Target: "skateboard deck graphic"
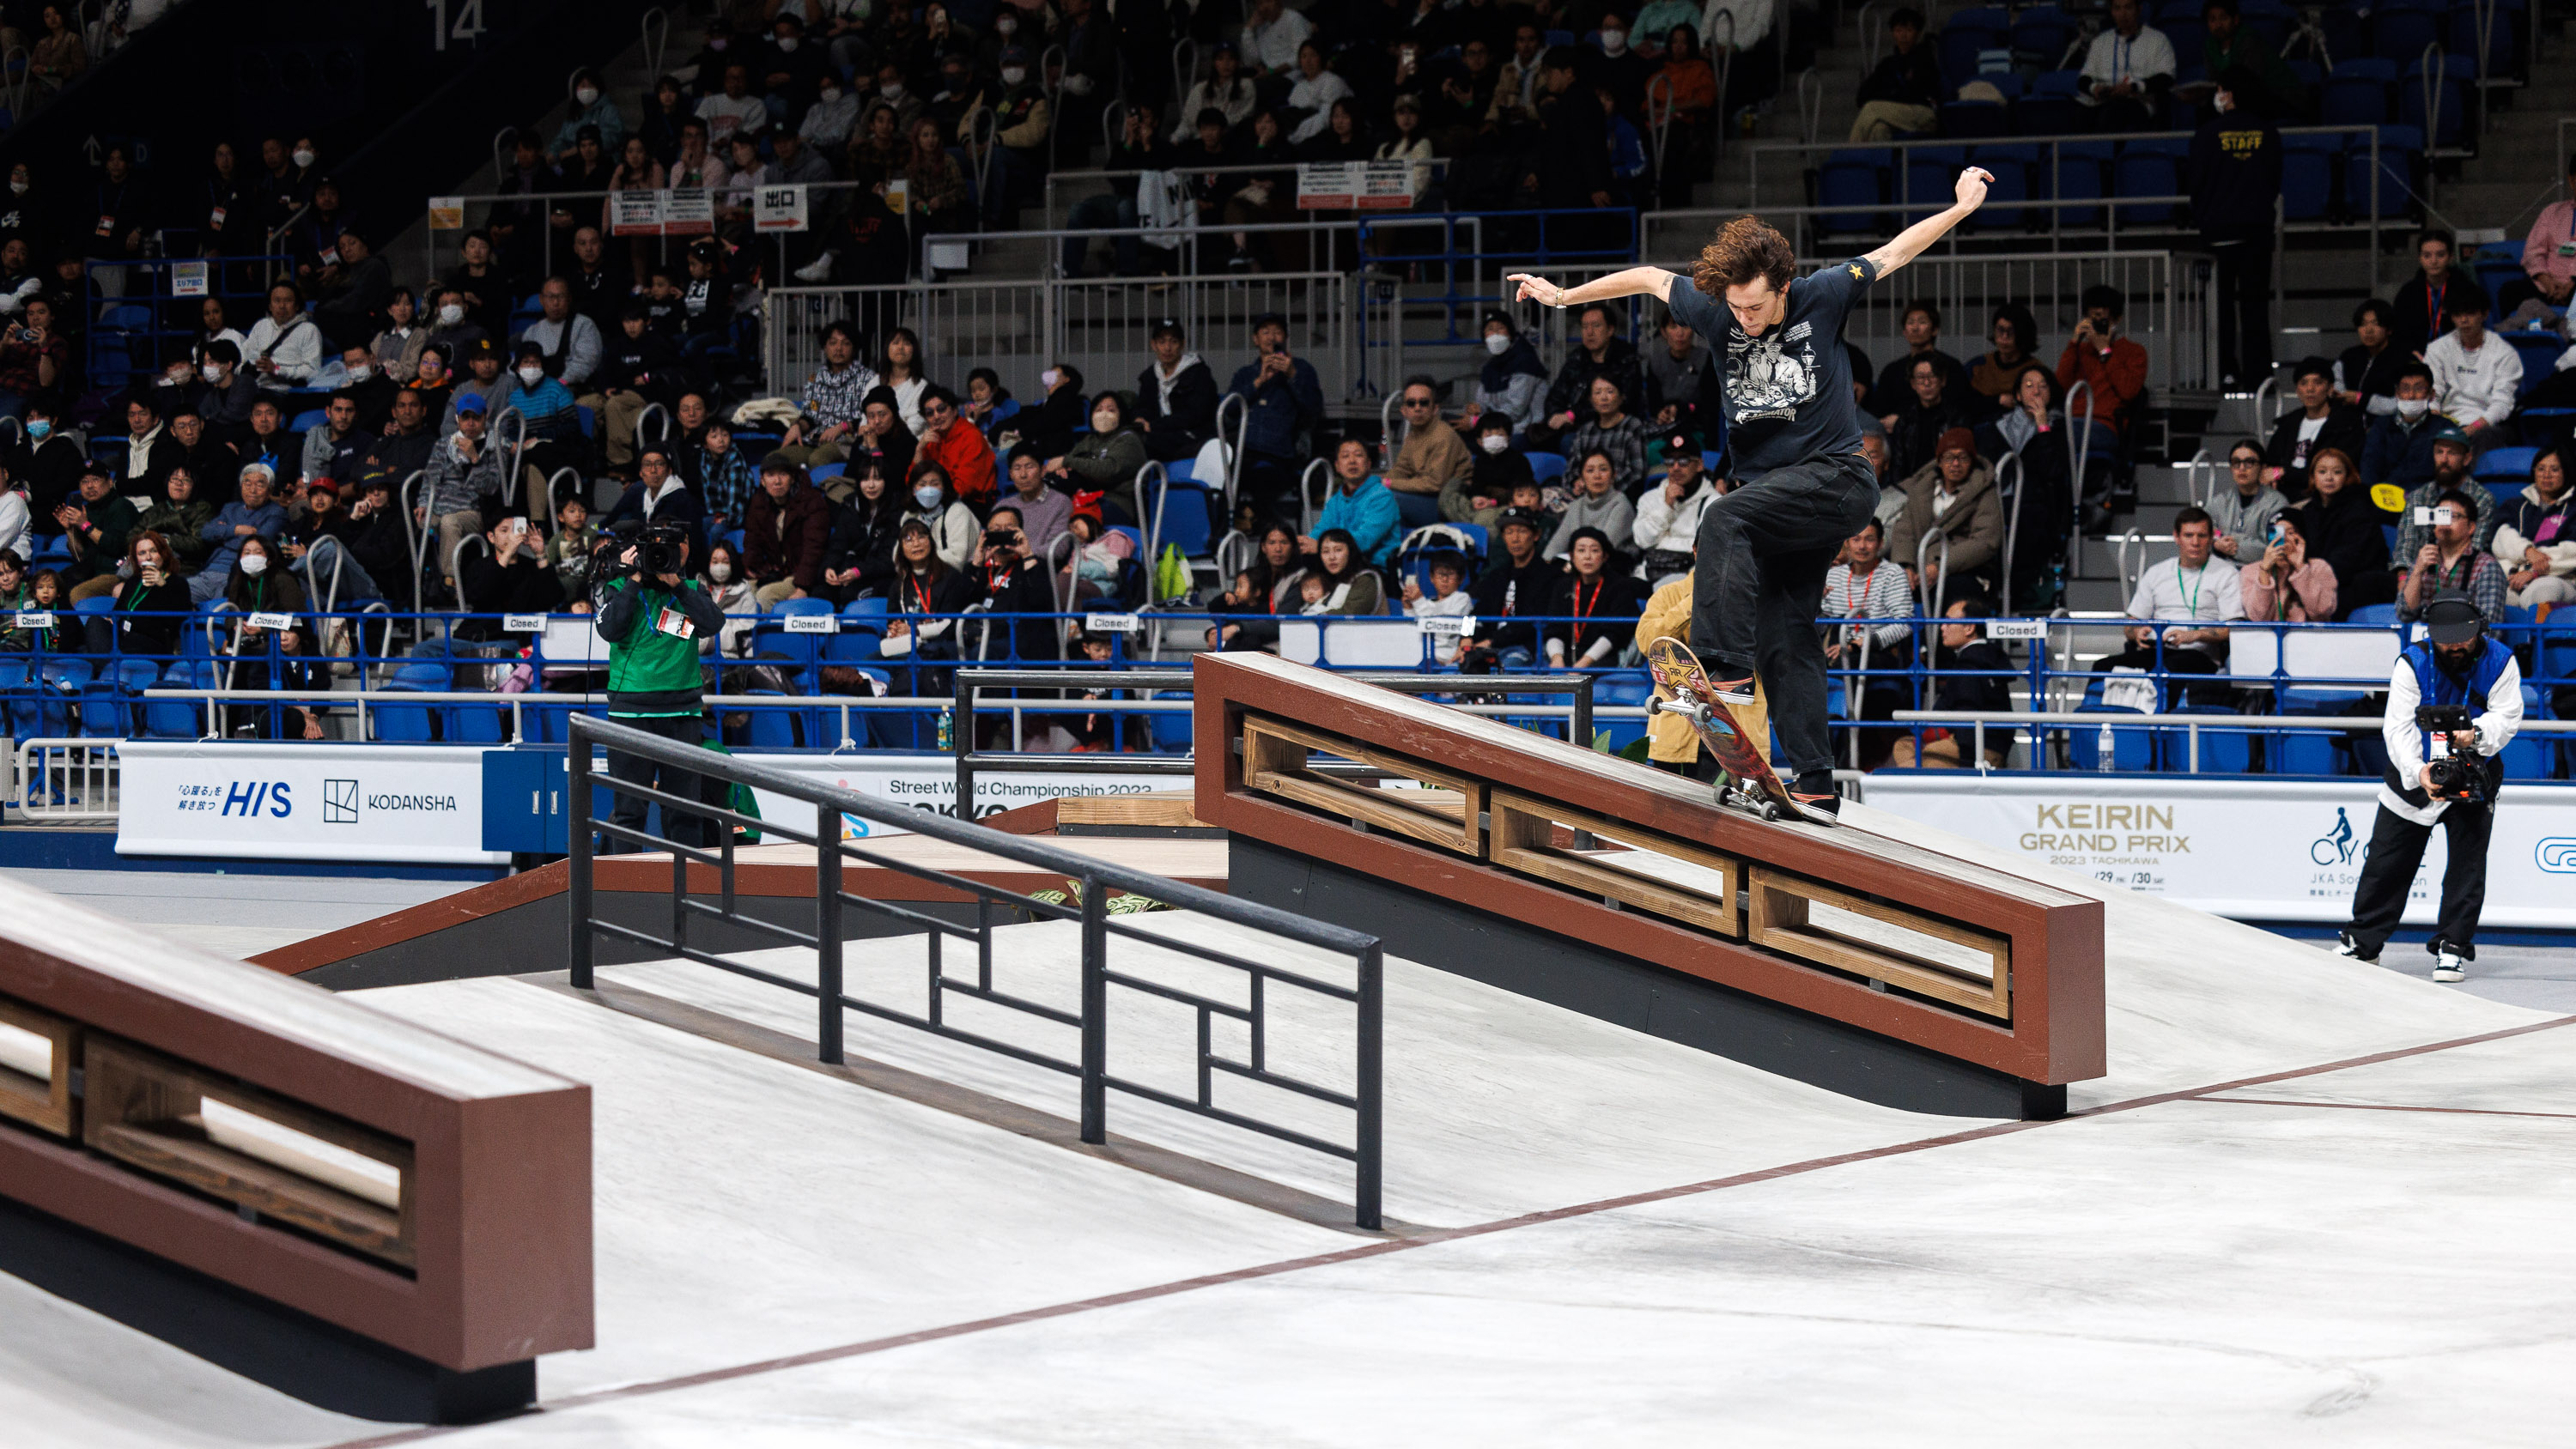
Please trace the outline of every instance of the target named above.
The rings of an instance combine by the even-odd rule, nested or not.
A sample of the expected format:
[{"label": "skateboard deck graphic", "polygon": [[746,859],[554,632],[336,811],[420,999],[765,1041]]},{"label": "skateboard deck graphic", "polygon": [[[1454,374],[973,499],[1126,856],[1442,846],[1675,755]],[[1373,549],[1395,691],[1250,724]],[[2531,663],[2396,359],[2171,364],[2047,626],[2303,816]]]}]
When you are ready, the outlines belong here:
[{"label": "skateboard deck graphic", "polygon": [[1731,783],[1720,788],[1718,801],[1771,820],[1801,818],[1785,786],[1763,760],[1739,718],[1723,699],[1703,706],[1698,693],[1709,684],[1705,671],[1680,639],[1668,636],[1652,641],[1645,650],[1646,661],[1657,685],[1672,698],[1658,700],[1653,708],[1688,719]]}]

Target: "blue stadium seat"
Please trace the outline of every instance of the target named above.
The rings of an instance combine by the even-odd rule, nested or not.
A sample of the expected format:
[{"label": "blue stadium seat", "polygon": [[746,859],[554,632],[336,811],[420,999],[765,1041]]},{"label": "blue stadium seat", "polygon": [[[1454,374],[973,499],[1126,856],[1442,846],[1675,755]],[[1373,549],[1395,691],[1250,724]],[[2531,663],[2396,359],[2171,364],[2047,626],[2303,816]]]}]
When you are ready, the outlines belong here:
[{"label": "blue stadium seat", "polygon": [[[1603,675],[1595,681],[1595,707],[1642,707],[1652,698],[1653,690],[1651,683],[1641,675]],[[1615,717],[1595,720],[1595,737],[1606,736],[1606,748],[1613,753],[1619,752],[1646,734],[1645,718]]]},{"label": "blue stadium seat", "polygon": [[1896,173],[1899,181],[1898,200],[1909,202],[1904,214],[1907,225],[1945,209],[1954,200],[1957,174],[1967,163],[1967,149],[1961,146],[1918,146],[1907,152],[1904,166]]},{"label": "blue stadium seat", "polygon": [[[2490,76],[2515,76],[2521,72],[2521,42],[2527,20],[2521,0],[2494,0],[2489,9],[2487,67]],[[2478,50],[2479,6],[2470,0],[2460,0],[2447,14],[2445,49],[2452,55],[2474,59]]]},{"label": "blue stadium seat", "polygon": [[[2180,195],[2182,158],[2175,153],[2174,143],[2151,141],[2133,141],[2125,144],[2113,163],[2113,196],[2124,198]],[[2117,218],[2124,225],[2159,225],[2175,220],[2177,208],[2173,203],[2152,203],[2144,205],[2118,207]]]},{"label": "blue stadium seat", "polygon": [[2438,6],[2426,7],[2408,3],[2404,0],[2387,0],[2371,15],[2370,36],[2370,55],[2407,64],[2418,59],[2426,49],[2439,41],[2444,28],[2443,19]]},{"label": "blue stadium seat", "polygon": [[297,413],[288,425],[288,431],[299,437],[314,427],[322,425],[328,421],[327,412],[321,409],[313,409]]},{"label": "blue stadium seat", "polygon": [[2479,481],[2486,483],[2510,483],[2517,488],[2528,482],[2533,463],[2538,451],[2537,447],[2504,447],[2493,449],[2477,458],[2471,474]]},{"label": "blue stadium seat", "polygon": [[1972,230],[1999,230],[2017,228],[2025,223],[2028,213],[2015,203],[2047,192],[2033,184],[2033,171],[2041,157],[2041,147],[2028,143],[1980,145],[1974,152],[1973,163],[1988,170],[1995,179],[1989,189],[1988,201],[1971,220]]},{"label": "blue stadium seat", "polygon": [[2552,374],[2558,358],[2567,351],[2568,345],[2554,333],[2516,331],[2497,334],[2513,345],[2519,354],[2523,365],[2523,375],[2517,396],[2527,396]]},{"label": "blue stadium seat", "polygon": [[[203,705],[192,700],[165,699],[147,701],[143,707],[143,733],[150,738],[173,739],[196,739],[206,734]],[[210,689],[221,687],[217,669],[210,661],[183,661],[170,666],[162,682],[172,688]]]},{"label": "blue stadium seat", "polygon": [[2284,220],[2307,221],[2321,219],[2330,211],[2335,170],[2345,138],[2335,135],[2293,135],[2284,137],[2282,192]]},{"label": "blue stadium seat", "polygon": [[815,465],[807,471],[809,480],[818,486],[826,482],[844,475],[847,468],[846,462]]},{"label": "blue stadium seat", "polygon": [[[2424,138],[2419,126],[2385,125],[2377,128],[2380,166],[2377,213],[2382,220],[2405,217],[2419,173]],[[2372,215],[2370,148],[2366,138],[2357,138],[2345,156],[2344,210],[2347,214],[2366,219]]]},{"label": "blue stadium seat", "polygon": [[2326,124],[2384,124],[2393,119],[2393,88],[2399,71],[2395,61],[2372,57],[2339,61],[2323,85],[2320,120]]},{"label": "blue stadium seat", "polygon": [[1213,545],[1210,503],[1213,497],[1209,490],[1193,482],[1168,480],[1158,489],[1152,490],[1156,496],[1143,502],[1148,509],[1161,508],[1156,548],[1177,544],[1185,557],[1194,559],[1210,557]]},{"label": "blue stadium seat", "polygon": [[[2396,88],[2399,123],[2426,128],[2432,149],[2443,149],[2462,144],[2465,139],[2466,90],[2475,78],[2473,59],[2462,56],[2445,56],[2438,70],[2429,71],[2422,58],[2410,64]],[[2427,122],[2427,104],[2434,108],[2434,120]]]},{"label": "blue stadium seat", "polygon": [[2113,722],[2113,769],[2125,771],[2142,771],[2152,768],[2156,750],[2152,729],[2135,726],[2122,726],[2113,721],[2119,716],[2137,717],[2139,711],[2088,702],[2073,712],[2078,717],[2115,717],[2111,720],[2088,718],[2087,723],[2071,726],[2064,732],[2071,769],[2090,773],[2100,767],[2099,738],[2103,723]]},{"label": "blue stadium seat", "polygon": [[1554,481],[1562,477],[1566,471],[1567,461],[1561,454],[1545,452],[1532,452],[1526,455],[1536,480],[1542,484]]},{"label": "blue stadium seat", "polygon": [[[437,707],[427,704],[399,704],[383,702],[370,706],[368,711],[377,741],[425,743],[435,740]],[[448,690],[450,682],[447,668],[441,664],[406,664],[395,671],[394,677],[380,685],[383,690],[436,692]]]},{"label": "blue stadium seat", "polygon": [[[1849,149],[1832,152],[1817,174],[1817,204],[1825,206],[1871,207],[1885,200],[1885,180],[1892,152],[1882,149]],[[1882,234],[1888,229],[1886,214],[1856,211],[1818,216],[1819,231],[1830,234],[1855,233]]]},{"label": "blue stadium seat", "polygon": [[2014,19],[2008,36],[2018,64],[2036,65],[2041,68],[2041,79],[2062,62],[2080,26],[2074,17],[2061,10],[2025,9]]},{"label": "blue stadium seat", "polygon": [[[2253,744],[2259,733],[2252,729],[2198,729],[2198,772],[2205,775],[2248,773],[2252,769]],[[2168,728],[2157,731],[2158,769],[2171,773],[2186,773],[2192,769],[2192,729]],[[2238,711],[2220,705],[2179,705],[2170,711],[2178,714],[2235,717]]]},{"label": "blue stadium seat", "polygon": [[[2106,195],[2105,176],[2114,155],[2114,143],[2106,141],[2069,141],[2056,143],[2054,167],[2045,156],[2034,172],[2033,193],[2052,195],[2057,201],[2098,199]],[[2071,228],[2100,226],[2103,217],[2099,208],[2065,206],[2056,212],[2059,225]]]}]

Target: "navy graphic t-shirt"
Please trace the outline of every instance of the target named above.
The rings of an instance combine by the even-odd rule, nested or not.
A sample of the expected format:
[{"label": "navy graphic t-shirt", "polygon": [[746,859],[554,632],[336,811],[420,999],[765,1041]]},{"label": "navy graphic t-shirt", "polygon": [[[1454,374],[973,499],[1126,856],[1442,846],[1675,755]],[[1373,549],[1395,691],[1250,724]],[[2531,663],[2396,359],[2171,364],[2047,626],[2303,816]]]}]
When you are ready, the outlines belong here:
[{"label": "navy graphic t-shirt", "polygon": [[1711,343],[1724,338],[1721,378],[1722,408],[1737,477],[1748,479],[1811,458],[1858,453],[1860,437],[1849,354],[1840,337],[1845,319],[1877,274],[1872,262],[1855,257],[1790,282],[1784,319],[1757,338],[1746,335],[1723,302],[1700,291],[1685,275],[1670,289],[1669,310]]}]

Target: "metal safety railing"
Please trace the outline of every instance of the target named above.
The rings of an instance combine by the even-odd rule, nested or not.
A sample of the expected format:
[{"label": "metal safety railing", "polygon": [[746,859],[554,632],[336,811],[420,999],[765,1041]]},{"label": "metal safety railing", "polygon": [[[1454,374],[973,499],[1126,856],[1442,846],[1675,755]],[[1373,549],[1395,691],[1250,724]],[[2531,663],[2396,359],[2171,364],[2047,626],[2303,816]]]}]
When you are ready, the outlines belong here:
[{"label": "metal safety railing", "polygon": [[857,287],[772,288],[764,297],[764,356],[772,390],[792,396],[822,364],[822,333],[832,322],[854,322],[865,336],[881,338],[896,325],[913,327],[929,360],[992,366],[1012,389],[1036,389],[1042,370],[1066,362],[1082,371],[1091,389],[1129,386],[1148,355],[1151,330],[1164,319],[1180,322],[1189,348],[1206,360],[1221,391],[1230,384],[1233,368],[1252,356],[1254,321],[1274,312],[1288,319],[1291,353],[1312,363],[1327,399],[1347,396],[1357,377],[1349,276],[1328,272],[1252,273],[1237,277],[974,280]]},{"label": "metal safety railing", "polygon": [[62,824],[113,823],[119,816],[121,796],[116,740],[88,738],[33,738],[20,741],[12,757],[11,799],[21,819],[31,823]]},{"label": "metal safety railing", "polygon": [[[595,944],[605,936],[811,997],[817,1005],[815,1052],[823,1063],[843,1062],[845,1014],[856,1012],[1076,1078],[1081,1141],[1108,1142],[1107,1097],[1112,1090],[1352,1163],[1353,1221],[1364,1230],[1382,1227],[1382,1083],[1383,953],[1379,938],[1077,853],[1036,838],[1011,835],[732,759],[612,722],[577,719],[571,735],[569,794],[572,819],[567,949],[572,987],[596,989]],[[1113,989],[1182,1007],[1194,1017],[1193,1089],[1177,1092],[1119,1071],[1111,1062],[1110,1002]],[[1079,921],[1078,1004],[1072,1011],[996,983],[995,908],[1038,921]],[[738,909],[736,825],[811,845],[815,859],[814,922],[805,932]],[[1118,919],[1109,899],[1114,891],[1353,959],[1348,982],[1249,958]],[[1284,990],[1351,1006],[1353,1069],[1348,1086],[1313,1081],[1273,1065],[1273,996]],[[844,909],[876,915],[923,933],[927,950],[920,1010],[853,993],[844,954]],[[667,938],[597,917],[594,831],[628,847],[668,853],[672,865]],[[1064,877],[1075,902],[1023,894],[874,848],[878,841],[838,839],[843,816],[901,829]],[[974,926],[846,889],[845,866],[852,861],[954,889],[974,902]],[[692,944],[690,926],[717,921],[815,952],[816,979],[806,982]],[[1248,1082],[1350,1114],[1351,1136],[1345,1143],[1219,1100],[1219,1082]],[[818,830],[808,834],[678,793],[674,772],[813,804]],[[1234,998],[1110,962],[1113,937],[1231,970],[1242,994]],[[606,789],[662,807],[665,835],[596,815],[593,748],[606,747],[613,777],[622,755],[644,763],[655,784],[618,776]],[[953,1002],[976,1003],[1029,1023],[1075,1032],[1079,1049],[1067,1056],[961,1025],[950,1017]],[[716,827],[713,846],[681,841],[673,813]],[[951,975],[942,947],[954,940],[974,951],[971,973]],[[692,864],[715,872],[718,902],[701,900],[689,877]],[[1244,1036],[1239,1056],[1217,1035]]]}]

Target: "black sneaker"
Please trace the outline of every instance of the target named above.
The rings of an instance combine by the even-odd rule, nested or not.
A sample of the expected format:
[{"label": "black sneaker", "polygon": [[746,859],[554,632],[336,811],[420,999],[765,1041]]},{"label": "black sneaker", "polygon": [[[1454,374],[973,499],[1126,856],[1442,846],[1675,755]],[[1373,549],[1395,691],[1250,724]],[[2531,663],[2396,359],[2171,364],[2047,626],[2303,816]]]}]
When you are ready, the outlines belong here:
[{"label": "black sneaker", "polygon": [[1803,774],[1788,792],[1798,817],[1809,823],[1828,825],[1837,824],[1840,798],[1829,770]]}]

